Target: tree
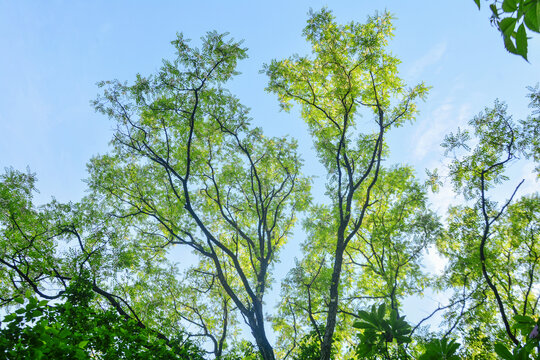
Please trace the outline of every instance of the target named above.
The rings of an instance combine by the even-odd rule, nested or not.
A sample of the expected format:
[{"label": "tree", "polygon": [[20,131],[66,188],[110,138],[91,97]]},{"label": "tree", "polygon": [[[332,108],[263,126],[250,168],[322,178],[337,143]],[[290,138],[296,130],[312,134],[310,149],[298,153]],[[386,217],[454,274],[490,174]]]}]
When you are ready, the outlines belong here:
[{"label": "tree", "polygon": [[[340,289],[341,302],[338,309],[336,336],[343,343],[354,343],[356,339],[350,330],[354,322],[358,320],[358,312],[375,303],[388,304],[388,311],[402,312],[402,299],[411,295],[421,293],[430,285],[431,279],[422,269],[422,253],[434,242],[440,226],[435,215],[427,209],[425,188],[414,177],[414,172],[411,168],[395,166],[389,169],[381,168],[380,179],[372,190],[372,204],[366,212],[364,224],[345,251]],[[289,335],[296,333],[300,336],[311,331],[320,345],[327,313],[324,308],[330,303],[328,291],[332,272],[332,255],[335,244],[331,230],[326,225],[331,222],[328,208],[318,207],[310,212],[317,215],[306,220],[305,227],[309,229],[317,229],[304,244],[303,251],[304,255],[283,283],[282,290],[283,300],[279,314],[274,321],[280,335],[279,347],[289,349],[294,346],[294,338]]]},{"label": "tree", "polygon": [[[450,261],[444,281],[446,287],[462,288],[466,296],[455,294],[464,299],[459,314],[450,314],[452,321],[464,321],[465,336],[478,337],[479,332],[487,341],[481,347],[483,352],[492,352],[495,341],[521,346],[515,327],[519,320],[512,321],[517,316],[534,316],[537,310],[539,296],[534,294],[533,288],[540,278],[537,270],[540,257],[538,245],[540,202],[538,194],[526,195],[517,200],[513,200],[523,181],[519,182],[501,206],[490,196],[496,186],[508,180],[507,170],[511,163],[522,157],[529,158],[536,156],[538,149],[536,139],[539,124],[536,110],[527,120],[516,123],[507,113],[506,105],[496,101],[493,108],[488,108],[469,122],[474,136],[467,130],[460,130],[447,136],[443,144],[447,153],[455,153],[449,168],[449,176],[455,188],[470,204],[451,207],[449,211],[448,229],[438,244],[439,249]],[[538,107],[534,100],[537,96],[532,88],[531,106]]]},{"label": "tree", "polygon": [[227,296],[248,324],[264,359],[274,359],[273,349],[267,339],[263,306],[264,298],[279,251],[291,233],[297,211],[303,210],[308,202],[309,180],[300,174],[301,159],[296,153],[296,143],[287,139],[265,137],[260,129],[250,127],[247,111],[221,84],[234,76],[237,61],[245,57],[245,51],[240,44],[215,33],[208,33],[200,49],[190,48],[181,35],[173,43],[179,55],[174,62],[165,61],[158,75],[146,78],[139,75],[134,85],[128,86],[117,81],[100,83],[105,89],[104,96],[95,101],[96,109],[113,119],[117,125],[111,154],[94,158],[89,166],[90,174],[89,184],[92,189],[106,198],[107,205],[116,217],[128,219],[134,228],[145,230],[141,243],[165,247],[176,244],[191,248],[211,272]]},{"label": "tree", "polygon": [[[329,280],[326,322],[321,340],[321,360],[329,360],[340,302],[341,281],[344,259],[354,240],[364,226],[367,212],[373,204],[373,190],[380,178],[381,163],[385,155],[385,136],[389,130],[413,119],[416,112],[414,100],[425,96],[428,88],[422,84],[408,89],[397,75],[398,59],[386,53],[384,48],[392,34],[391,18],[388,13],[368,18],[366,24],[351,23],[347,25],[336,24],[330,11],[324,9],[311,15],[303,34],[311,44],[313,59],[296,55],[283,61],[274,61],[264,68],[270,79],[268,90],[277,93],[283,109],[289,110],[292,102],[300,104],[303,118],[306,122],[313,138],[318,157],[328,172],[327,194],[331,204],[324,210],[329,216],[329,220],[309,229],[311,239],[323,233],[332,244],[331,263],[331,276]],[[361,133],[357,122],[362,113],[373,117],[374,130]]]},{"label": "tree", "polygon": [[[155,332],[146,328],[141,328],[137,322],[132,319],[127,320],[111,309],[106,311],[93,309],[90,304],[96,294],[92,290],[92,285],[86,278],[76,278],[62,295],[64,302],[52,305],[46,300],[37,301],[30,290],[26,295],[27,305],[4,317],[5,328],[0,329],[0,353],[4,358],[17,359],[41,359],[49,357],[56,359],[162,359],[203,360],[202,351],[188,340],[179,338],[177,342],[168,343],[156,336]],[[19,297],[15,300],[21,304],[25,303],[25,298]]]}]

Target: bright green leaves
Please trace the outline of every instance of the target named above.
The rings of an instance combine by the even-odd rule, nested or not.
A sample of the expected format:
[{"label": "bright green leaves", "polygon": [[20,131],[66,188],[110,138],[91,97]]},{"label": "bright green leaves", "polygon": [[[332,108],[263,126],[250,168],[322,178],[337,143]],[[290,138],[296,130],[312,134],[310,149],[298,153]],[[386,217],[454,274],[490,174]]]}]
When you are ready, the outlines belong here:
[{"label": "bright green leaves", "polygon": [[415,180],[413,169],[398,166],[388,169],[381,169],[379,181],[374,187],[371,198],[374,203],[366,212],[363,227],[351,242],[351,247],[347,252],[349,257],[357,265],[348,270],[347,278],[351,276],[354,285],[344,293],[350,296],[355,297],[368,296],[387,299],[397,309],[403,297],[413,294],[421,294],[429,281],[429,277],[423,272],[420,264],[422,252],[432,243],[440,230],[437,217],[427,209],[425,189]]},{"label": "bright green leaves", "polygon": [[[537,268],[539,264],[538,231],[539,203],[538,194],[526,195],[516,200],[515,196],[523,181],[514,184],[514,188],[502,203],[500,194],[494,195],[492,190],[509,179],[510,165],[520,159],[536,159],[536,122],[535,113],[526,120],[514,122],[503,104],[496,102],[494,108],[489,108],[469,122],[470,129],[448,135],[443,144],[447,154],[453,153],[453,159],[449,166],[449,177],[458,193],[462,193],[469,205],[450,208],[446,233],[438,242],[439,251],[449,259],[443,281],[445,288],[454,287],[456,292],[453,298],[453,302],[462,302],[469,310],[449,313],[449,318],[467,325],[465,346],[468,351],[492,351],[492,345],[495,340],[511,341],[516,345],[520,344],[512,327],[511,316],[516,314],[529,315],[536,313],[533,304],[538,295],[535,286],[539,280]],[[535,89],[530,96],[534,109]],[[503,327],[488,325],[497,323],[498,318]],[[474,341],[481,333],[484,340]]]},{"label": "bright green leaves", "polygon": [[[526,1],[510,0],[495,0],[490,6],[492,13],[492,23],[496,25],[504,39],[504,46],[510,52],[521,56],[527,61],[528,50],[527,43],[528,45],[527,29],[536,33],[540,32],[540,0],[530,0]],[[480,9],[480,0],[474,0],[479,9]]]},{"label": "bright green leaves", "polygon": [[[394,119],[397,125],[412,117],[415,110],[411,100],[418,96],[423,97],[427,88],[421,85],[407,92],[404,85],[397,75],[396,67],[400,61],[384,52],[388,39],[392,34],[391,16],[387,13],[370,17],[365,24],[352,23],[345,25],[336,24],[330,11],[325,9],[312,14],[303,33],[312,45],[313,59],[297,56],[281,61],[274,61],[263,70],[270,78],[268,90],[276,93],[283,107],[287,110],[293,101],[302,105],[302,114],[317,140],[321,141],[324,136],[337,136],[355,124],[358,106],[366,106],[378,117],[379,110],[395,114]],[[403,102],[393,108],[390,101],[394,97],[403,97]],[[333,134],[327,132],[332,128]]]},{"label": "bright green leaves", "polygon": [[[251,127],[247,108],[241,105],[237,98],[222,88],[222,84],[236,74],[236,63],[246,56],[241,44],[227,39],[227,34],[207,33],[200,48],[191,47],[181,35],[173,43],[178,52],[175,60],[165,62],[157,75],[146,77],[138,76],[133,86],[115,82],[104,83],[104,95],[94,102],[97,110],[110,117],[117,125],[111,153],[91,160],[89,184],[94,191],[103,196],[109,211],[125,221],[143,251],[152,274],[138,285],[144,289],[144,284],[152,283],[152,275],[161,275],[158,267],[151,257],[155,248],[167,250],[171,244],[184,245],[200,257],[202,271],[216,277],[212,283],[219,288],[210,290],[202,297],[210,302],[232,301],[256,334],[264,333],[263,297],[271,281],[271,270],[278,258],[279,251],[292,232],[297,212],[305,210],[310,201],[310,180],[300,174],[302,160],[297,154],[297,143],[287,138],[264,137],[261,129]],[[131,298],[137,301],[138,290],[135,284],[127,287]],[[209,323],[199,328],[214,331],[217,327]],[[144,279],[142,263],[134,265]],[[199,322],[196,311],[190,311],[190,316]],[[156,318],[159,312],[147,317]]]},{"label": "bright green leaves", "polygon": [[[453,153],[454,159],[450,166],[450,176],[456,190],[464,194],[467,199],[472,198],[481,191],[486,191],[506,179],[504,172],[506,167],[509,162],[522,156],[528,156],[530,142],[519,123],[515,124],[507,113],[507,107],[503,103],[495,102],[494,108],[486,108],[484,112],[473,118],[469,123],[474,132],[474,138],[477,142],[473,149],[470,144],[473,137],[469,130],[458,130],[458,132],[447,135],[442,145],[446,154]],[[460,152],[462,148],[466,155],[459,156]]]},{"label": "bright green leaves", "polygon": [[[293,56],[285,60],[273,61],[262,70],[269,76],[268,91],[276,93],[283,109],[288,110],[294,102],[301,106],[301,114],[311,133],[319,159],[328,172],[327,195],[332,203],[327,207],[314,207],[314,213],[325,214],[324,219],[307,220],[306,225],[310,240],[305,244],[306,257],[299,266],[304,267],[309,263],[311,267],[318,270],[299,277],[292,275],[290,279],[296,287],[288,285],[294,305],[284,304],[300,310],[303,322],[318,330],[321,326],[321,314],[327,313],[326,324],[321,349],[321,358],[328,360],[339,307],[352,307],[355,313],[357,304],[342,305],[339,298],[362,299],[373,296],[391,299],[392,306],[398,306],[397,300],[402,294],[402,280],[413,273],[419,274],[414,264],[418,256],[407,257],[400,243],[392,252],[395,256],[389,270],[383,274],[376,265],[372,270],[367,262],[376,258],[372,248],[388,250],[389,244],[399,236],[399,230],[390,229],[384,236],[384,221],[371,223],[371,207],[381,207],[384,216],[391,223],[398,215],[391,209],[402,193],[385,199],[383,192],[378,193],[382,175],[381,162],[387,154],[385,135],[392,128],[414,119],[416,112],[415,101],[425,97],[428,88],[423,84],[409,89],[398,75],[399,60],[385,50],[393,31],[390,14],[384,13],[369,17],[365,23],[338,24],[329,10],[323,9],[317,12],[311,12],[303,33],[311,47],[311,56]],[[357,128],[359,118],[366,115],[373,119],[371,128]],[[393,290],[386,287],[393,280],[400,284]],[[325,299],[327,311],[320,308],[320,299]],[[350,263],[362,265],[355,271]],[[381,280],[382,292],[374,279]],[[298,300],[299,293],[305,296],[303,301]],[[410,208],[415,208],[418,202],[413,201]],[[395,187],[399,180],[395,180],[390,187]],[[337,326],[347,327],[345,321]],[[407,219],[410,212],[403,210]],[[403,271],[391,271],[401,267]]]},{"label": "bright green leaves", "polygon": [[530,150],[528,152],[528,156],[531,157],[536,164],[535,170],[538,176],[540,176],[540,87],[538,83],[536,86],[527,88],[530,92],[527,96],[530,101],[529,106],[532,110],[530,115],[525,119],[521,121],[524,131],[525,137],[524,135],[525,142]]},{"label": "bright green leaves", "polygon": [[[293,103],[297,103],[301,106],[302,116],[308,125],[314,139],[315,147],[321,161],[330,172],[335,173],[338,167],[347,165],[335,164],[336,154],[340,152],[347,153],[350,163],[354,162],[358,174],[367,169],[358,165],[369,159],[369,151],[383,144],[377,144],[379,126],[385,131],[393,126],[400,126],[407,120],[412,120],[416,112],[415,100],[424,98],[427,92],[427,87],[421,84],[411,89],[407,88],[397,74],[398,59],[385,52],[385,47],[392,34],[391,16],[386,13],[369,17],[365,24],[353,23],[342,25],[336,23],[330,11],[325,9],[311,14],[303,34],[312,45],[312,57],[305,57],[296,55],[282,61],[273,61],[262,70],[269,76],[268,91],[276,93],[283,108],[288,110]],[[373,134],[358,134],[356,127],[357,120],[365,112],[371,113],[378,125]]]}]

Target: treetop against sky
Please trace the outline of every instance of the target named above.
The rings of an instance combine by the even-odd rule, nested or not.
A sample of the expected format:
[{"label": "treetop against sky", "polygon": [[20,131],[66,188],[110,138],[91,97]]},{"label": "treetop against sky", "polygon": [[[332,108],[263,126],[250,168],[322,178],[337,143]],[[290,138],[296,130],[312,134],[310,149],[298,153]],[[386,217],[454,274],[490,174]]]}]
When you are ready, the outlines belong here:
[{"label": "treetop against sky", "polygon": [[[311,142],[301,121],[280,111],[273,96],[263,92],[268,80],[259,70],[272,59],[307,53],[308,47],[301,35],[308,9],[320,9],[326,3],[306,1],[260,3],[207,1],[203,3],[165,1],[156,6],[148,3],[116,2],[79,2],[59,1],[51,3],[5,1],[1,3],[1,47],[6,55],[1,57],[0,114],[0,166],[29,167],[38,174],[41,203],[53,196],[65,201],[79,198],[84,193],[85,164],[92,155],[105,152],[112,125],[92,109],[89,103],[98,93],[96,82],[109,79],[133,80],[136,73],[151,74],[161,65],[161,59],[173,56],[170,44],[178,31],[195,42],[209,30],[229,32],[231,37],[244,40],[249,58],[240,62],[238,70],[242,72],[229,87],[251,109],[250,116],[270,134],[290,134],[299,139],[301,152],[306,159],[311,155]],[[497,98],[508,102],[511,112],[517,116],[526,114],[525,86],[534,85],[540,73],[539,63],[534,54],[540,53],[538,36],[529,41],[530,64],[506,53],[497,30],[489,25],[489,10],[486,5],[479,12],[473,1],[462,0],[455,2],[416,1],[406,4],[400,1],[343,1],[331,5],[338,22],[362,21],[377,11],[389,10],[395,17],[395,36],[390,42],[390,49],[401,59],[400,72],[408,83],[423,81],[432,88],[426,103],[418,105],[420,112],[416,122],[390,136],[395,161],[413,164],[421,174],[424,167],[433,167],[439,159],[439,146],[445,133],[468,119]],[[306,173],[322,174],[315,161],[307,161]]]}]

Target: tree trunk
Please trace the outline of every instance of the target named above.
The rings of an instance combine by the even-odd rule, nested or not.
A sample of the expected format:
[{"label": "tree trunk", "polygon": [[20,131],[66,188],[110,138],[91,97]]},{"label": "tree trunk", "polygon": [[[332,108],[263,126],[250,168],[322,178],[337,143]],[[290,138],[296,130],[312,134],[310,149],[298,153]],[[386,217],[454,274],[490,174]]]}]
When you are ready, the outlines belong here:
[{"label": "tree trunk", "polygon": [[264,360],[275,360],[275,357],[273,349],[268,340],[265,333],[264,328],[264,324],[256,327],[252,327],[252,333],[256,341],[258,349]]},{"label": "tree trunk", "polygon": [[336,249],[334,265],[331,284],[330,287],[330,302],[328,306],[328,312],[326,326],[322,344],[321,345],[321,360],[329,360],[331,355],[333,336],[335,330],[339,299],[339,286],[342,267],[344,248],[344,235],[339,233]]}]

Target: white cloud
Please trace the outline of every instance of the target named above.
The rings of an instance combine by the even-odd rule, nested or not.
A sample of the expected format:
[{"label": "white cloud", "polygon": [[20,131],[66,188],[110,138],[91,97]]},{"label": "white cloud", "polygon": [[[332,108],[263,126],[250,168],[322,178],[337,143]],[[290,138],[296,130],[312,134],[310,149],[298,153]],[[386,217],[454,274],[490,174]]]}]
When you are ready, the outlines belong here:
[{"label": "white cloud", "polygon": [[526,165],[522,167],[521,174],[520,178],[524,179],[524,182],[520,189],[520,194],[529,194],[540,191],[540,182],[535,171],[534,172],[535,167],[534,163],[531,162]]},{"label": "white cloud", "polygon": [[446,51],[447,47],[446,43],[443,42],[438,44],[433,47],[424,55],[414,62],[409,71],[409,77],[413,78],[418,76],[424,72],[427,67],[434,65],[440,61],[443,57]]},{"label": "white cloud", "polygon": [[449,103],[444,103],[433,111],[429,120],[423,122],[419,128],[415,137],[415,141],[416,145],[414,149],[414,153],[417,158],[422,159],[430,152],[439,145],[448,126],[448,121],[454,109],[453,105]]},{"label": "white cloud", "polygon": [[424,255],[424,265],[428,272],[435,275],[441,275],[443,272],[446,265],[448,261],[439,254],[435,246],[430,246],[426,251]]},{"label": "white cloud", "polygon": [[470,106],[467,104],[462,104],[457,110],[452,100],[448,99],[435,109],[430,115],[421,125],[418,129],[414,138],[414,153],[417,159],[421,160],[429,154],[436,154],[442,157],[442,151],[440,146],[446,134],[456,130],[458,126],[463,126],[467,121],[470,116]]}]

